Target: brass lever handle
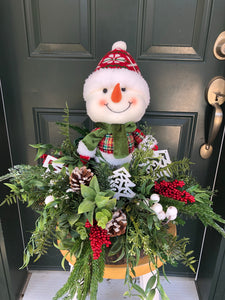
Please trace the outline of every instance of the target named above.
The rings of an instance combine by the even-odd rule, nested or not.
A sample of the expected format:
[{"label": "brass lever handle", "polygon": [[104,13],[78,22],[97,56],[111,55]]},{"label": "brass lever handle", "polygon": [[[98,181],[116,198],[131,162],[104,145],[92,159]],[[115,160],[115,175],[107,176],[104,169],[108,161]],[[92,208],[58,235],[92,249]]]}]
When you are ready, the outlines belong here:
[{"label": "brass lever handle", "polygon": [[212,143],[213,143],[217,135],[221,125],[223,118],[223,113],[221,108],[219,104],[215,103],[214,105],[213,103],[214,110],[210,125],[209,133],[208,142],[201,146],[200,150],[200,154],[203,159],[207,159],[208,158],[212,155],[213,149]]},{"label": "brass lever handle", "polygon": [[210,105],[211,104],[214,108],[214,109],[212,117],[210,124],[208,139],[207,143],[203,144],[200,149],[200,154],[203,159],[207,159],[211,156],[213,151],[213,147],[212,145],[219,131],[223,118],[223,112],[220,106],[220,105],[224,103],[225,99],[225,78],[221,77],[214,77],[210,82],[206,92],[207,99]]}]

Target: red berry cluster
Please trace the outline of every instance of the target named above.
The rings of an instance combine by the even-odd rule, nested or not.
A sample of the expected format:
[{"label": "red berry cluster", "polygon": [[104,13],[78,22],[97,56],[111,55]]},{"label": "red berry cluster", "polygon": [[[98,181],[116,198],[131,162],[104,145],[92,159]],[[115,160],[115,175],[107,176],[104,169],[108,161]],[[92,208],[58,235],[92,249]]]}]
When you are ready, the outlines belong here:
[{"label": "red berry cluster", "polygon": [[90,232],[89,237],[90,242],[93,253],[93,259],[97,259],[99,258],[102,251],[102,245],[105,244],[107,248],[111,244],[110,239],[110,237],[106,229],[103,229],[96,224],[98,223],[94,223],[92,226],[88,220],[87,219],[85,226],[87,228],[91,228]]},{"label": "red berry cluster", "polygon": [[155,192],[169,198],[173,198],[172,199],[187,203],[188,201],[191,203],[195,202],[195,198],[191,194],[184,190],[184,192],[176,188],[181,187],[182,187],[185,185],[184,181],[181,181],[175,180],[172,182],[167,182],[164,180],[160,182],[161,183],[155,182]]}]

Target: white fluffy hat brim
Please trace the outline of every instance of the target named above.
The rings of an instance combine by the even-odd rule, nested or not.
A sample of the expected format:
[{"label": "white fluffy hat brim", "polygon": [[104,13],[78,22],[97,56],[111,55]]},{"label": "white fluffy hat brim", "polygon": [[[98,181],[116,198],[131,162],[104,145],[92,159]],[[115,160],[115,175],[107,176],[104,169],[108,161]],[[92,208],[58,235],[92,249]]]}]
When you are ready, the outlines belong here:
[{"label": "white fluffy hat brim", "polygon": [[147,107],[150,101],[150,94],[148,85],[142,75],[134,71],[131,71],[127,69],[117,68],[119,69],[112,69],[109,68],[105,69],[100,69],[96,71],[89,75],[85,82],[83,90],[83,95],[85,102],[90,94],[97,90],[106,88],[110,86],[114,86],[115,84],[119,83],[123,86],[136,90],[144,99]]}]

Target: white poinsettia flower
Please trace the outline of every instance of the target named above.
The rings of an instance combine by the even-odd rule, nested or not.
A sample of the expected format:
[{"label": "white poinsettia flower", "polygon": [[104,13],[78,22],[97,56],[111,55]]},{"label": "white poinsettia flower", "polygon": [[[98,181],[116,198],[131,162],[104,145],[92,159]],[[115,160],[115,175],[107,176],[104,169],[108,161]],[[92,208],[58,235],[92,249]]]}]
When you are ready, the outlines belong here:
[{"label": "white poinsettia flower", "polygon": [[178,211],[176,207],[173,206],[169,206],[166,212],[166,217],[170,220],[175,220],[177,216]]},{"label": "white poinsettia flower", "polygon": [[151,200],[155,202],[159,202],[160,201],[160,197],[159,194],[154,193],[154,195],[153,193],[150,197],[150,201]]},{"label": "white poinsettia flower", "polygon": [[55,200],[54,196],[50,195],[45,198],[45,203],[46,205],[54,201]]},{"label": "white poinsettia flower", "polygon": [[158,214],[163,211],[162,205],[158,203],[155,203],[152,207],[151,205],[151,209],[157,214]]}]

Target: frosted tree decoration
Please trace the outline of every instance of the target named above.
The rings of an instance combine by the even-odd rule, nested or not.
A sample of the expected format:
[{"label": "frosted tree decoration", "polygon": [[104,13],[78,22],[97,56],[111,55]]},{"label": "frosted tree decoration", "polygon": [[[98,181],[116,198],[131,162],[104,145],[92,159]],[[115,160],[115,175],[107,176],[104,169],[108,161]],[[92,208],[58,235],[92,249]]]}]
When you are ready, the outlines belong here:
[{"label": "frosted tree decoration", "polygon": [[116,192],[117,193],[113,196],[118,199],[121,197],[131,198],[135,196],[135,193],[130,189],[133,187],[135,187],[135,184],[129,179],[131,176],[127,170],[123,167],[121,167],[113,172],[114,175],[110,176],[109,179],[110,183],[110,187],[112,191]]},{"label": "frosted tree decoration", "polygon": [[[146,168],[146,172],[149,173],[151,169],[152,170],[154,171],[160,168],[164,168],[165,167],[169,164],[171,163],[171,162],[168,150],[156,150],[158,151],[154,151],[154,157],[157,159],[149,161],[148,159],[147,162],[139,165],[140,167],[145,166],[149,166]],[[162,174],[164,173],[160,172],[157,177],[159,178],[160,177],[164,175]],[[166,172],[164,172],[165,175],[169,177],[169,174]]]},{"label": "frosted tree decoration", "polygon": [[[56,173],[60,173],[62,169],[64,166],[64,164],[56,162],[54,162],[58,160],[58,159],[50,155],[46,155],[48,156],[46,157],[43,163],[43,167],[47,168],[46,169],[46,172],[49,172],[50,171],[49,166],[50,163],[53,166],[55,174]],[[66,169],[66,174],[69,175],[69,172],[67,166]]]}]

